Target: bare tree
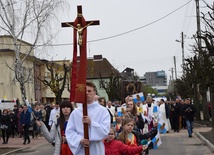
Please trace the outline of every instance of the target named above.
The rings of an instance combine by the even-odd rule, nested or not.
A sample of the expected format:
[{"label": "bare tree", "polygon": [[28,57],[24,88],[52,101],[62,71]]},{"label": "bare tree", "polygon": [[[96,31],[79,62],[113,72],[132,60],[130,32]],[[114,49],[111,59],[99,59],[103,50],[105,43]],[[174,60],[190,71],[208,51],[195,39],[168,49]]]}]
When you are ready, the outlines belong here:
[{"label": "bare tree", "polygon": [[100,75],[100,82],[99,80],[101,88],[103,88],[106,92],[108,96],[109,100],[113,101],[116,100],[121,100],[121,97],[122,93],[121,95],[122,85],[122,78],[119,73],[114,73],[110,74],[108,79],[106,79],[102,78],[101,72]]},{"label": "bare tree", "polygon": [[[65,4],[64,0],[0,0],[0,33],[8,35],[12,37],[12,44],[15,54],[15,61],[13,66],[9,67],[14,70],[16,80],[19,82],[23,102],[25,103],[26,97],[26,93],[25,86],[26,82],[28,82],[30,74],[29,74],[27,79],[24,74],[23,64],[28,56],[32,54],[34,50],[38,47],[38,42],[42,42],[42,45],[50,44],[51,39],[53,39],[53,36],[47,33],[51,31],[51,21],[56,19],[55,15],[57,10],[58,9]],[[20,40],[25,40],[30,38],[31,45],[27,48],[25,48],[25,53],[20,52],[22,47],[23,49],[23,44],[21,44]],[[45,34],[46,36],[42,35]]]},{"label": "bare tree", "polygon": [[[201,37],[204,41],[206,46],[206,50],[207,50],[210,57],[211,63],[211,64],[208,76],[208,85],[210,89],[211,96],[210,101],[212,103],[212,107],[214,107],[214,79],[213,75],[214,71],[214,4],[213,7],[210,3],[210,5],[204,1],[203,1],[206,5],[208,9],[209,9],[207,13],[201,13],[202,15],[202,22],[204,22],[205,28],[204,32],[203,30],[202,32],[202,36],[198,36]],[[214,108],[211,109],[212,117],[212,128],[211,133],[213,136],[214,128],[214,118],[213,120],[214,112]]]},{"label": "bare tree", "polygon": [[58,64],[53,62],[43,61],[45,64],[48,72],[47,73],[49,74],[44,74],[44,76],[36,76],[36,78],[42,82],[45,86],[48,86],[55,95],[56,97],[56,101],[59,103],[61,103],[61,97],[65,88],[67,82],[68,83],[69,83],[68,79],[70,71],[70,64],[66,64],[65,62],[62,64]]}]

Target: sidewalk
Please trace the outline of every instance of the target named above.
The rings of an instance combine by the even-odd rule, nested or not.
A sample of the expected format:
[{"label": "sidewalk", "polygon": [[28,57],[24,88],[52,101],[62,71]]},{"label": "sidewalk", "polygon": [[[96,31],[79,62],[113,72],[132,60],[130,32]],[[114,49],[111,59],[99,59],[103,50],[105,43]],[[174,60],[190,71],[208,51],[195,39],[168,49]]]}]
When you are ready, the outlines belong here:
[{"label": "sidewalk", "polygon": [[12,150],[8,152],[1,155],[7,155],[13,152],[15,152],[23,149],[27,149],[40,146],[40,145],[44,145],[44,144],[48,143],[44,137],[40,137],[32,139],[31,140],[30,144],[27,144],[23,145],[23,138],[16,138],[18,137],[12,138],[10,136],[8,143],[9,144],[2,144],[2,139],[1,137],[0,144],[0,149],[10,149]]},{"label": "sidewalk", "polygon": [[193,131],[197,137],[201,138],[199,139],[206,143],[209,148],[214,152],[214,145],[208,140],[203,136],[199,133],[202,132],[207,132],[211,130],[213,128],[209,127],[198,127],[194,128],[194,131]]}]

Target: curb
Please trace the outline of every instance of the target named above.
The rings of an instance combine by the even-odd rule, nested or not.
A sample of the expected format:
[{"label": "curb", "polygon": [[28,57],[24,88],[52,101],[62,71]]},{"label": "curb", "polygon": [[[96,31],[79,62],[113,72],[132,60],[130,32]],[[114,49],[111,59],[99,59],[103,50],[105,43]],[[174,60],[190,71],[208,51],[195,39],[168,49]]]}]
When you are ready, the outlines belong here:
[{"label": "curb", "polygon": [[195,130],[194,131],[195,134],[198,138],[199,136],[199,140],[200,139],[206,143],[208,147],[212,150],[213,153],[214,151],[214,145],[208,140],[198,132]]},{"label": "curb", "polygon": [[8,155],[15,152],[26,149],[29,149],[29,147],[21,147],[23,148],[19,148],[8,152],[1,155]]}]

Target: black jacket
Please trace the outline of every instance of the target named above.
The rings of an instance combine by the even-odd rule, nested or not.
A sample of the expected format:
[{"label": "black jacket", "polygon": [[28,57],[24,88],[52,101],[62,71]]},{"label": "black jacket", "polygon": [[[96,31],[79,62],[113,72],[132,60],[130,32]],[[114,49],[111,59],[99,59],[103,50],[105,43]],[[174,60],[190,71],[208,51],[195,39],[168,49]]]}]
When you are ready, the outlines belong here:
[{"label": "black jacket", "polygon": [[138,144],[141,145],[141,141],[144,140],[151,139],[152,140],[157,134],[157,129],[158,128],[154,127],[151,129],[152,130],[148,132],[143,134],[140,133],[135,131],[132,131],[132,133],[136,136]]},{"label": "black jacket", "polygon": [[166,102],[165,105],[166,118],[169,118],[170,116],[170,108],[168,104]]},{"label": "black jacket", "polygon": [[[134,134],[137,140],[139,146],[140,144],[141,146],[141,141],[144,140],[148,140],[148,139],[152,140],[157,134],[157,130],[158,131],[156,127],[153,127],[150,131],[144,134],[142,134],[138,132],[133,131],[132,133]],[[153,147],[153,143],[150,143],[147,149],[145,150],[146,154],[149,154],[149,149],[152,149]]]},{"label": "black jacket", "polygon": [[9,114],[11,126],[15,126],[16,125],[17,115],[13,114],[15,113],[11,113]]},{"label": "black jacket", "polygon": [[194,116],[196,112],[196,109],[194,105],[192,104],[185,104],[183,107],[183,114],[186,120],[194,121]]},{"label": "black jacket", "polygon": [[7,127],[6,131],[7,129],[9,132],[11,128],[10,117],[7,113],[7,115],[2,115],[2,125],[8,126]]},{"label": "black jacket", "polygon": [[178,118],[181,114],[180,104],[178,103],[174,103],[176,104],[172,104],[171,106],[172,118]]},{"label": "black jacket", "polygon": [[137,116],[136,123],[137,128],[142,130],[144,127],[144,123],[145,125],[144,120],[145,119],[143,119],[141,114]]}]

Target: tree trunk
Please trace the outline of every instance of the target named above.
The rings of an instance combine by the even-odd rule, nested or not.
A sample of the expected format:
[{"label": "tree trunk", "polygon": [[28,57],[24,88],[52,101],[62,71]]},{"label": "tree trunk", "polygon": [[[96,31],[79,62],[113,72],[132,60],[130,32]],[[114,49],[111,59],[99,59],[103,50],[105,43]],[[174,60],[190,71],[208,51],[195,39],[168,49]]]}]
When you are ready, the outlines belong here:
[{"label": "tree trunk", "polygon": [[194,82],[193,92],[194,90],[193,101],[193,102],[197,110],[195,116],[197,120],[200,120],[200,112],[199,101],[197,96],[198,96],[197,88],[197,84],[195,83]]},{"label": "tree trunk", "polygon": [[56,98],[56,101],[59,105],[61,103],[62,99],[61,100],[62,93],[57,92],[59,93],[55,94]]},{"label": "tree trunk", "polygon": [[26,98],[27,100],[26,94],[24,77],[24,73],[23,68],[19,59],[18,61],[17,59],[15,71],[16,77],[20,85],[21,95],[23,104],[26,104]]},{"label": "tree trunk", "polygon": [[26,98],[27,100],[26,96],[26,92],[25,88],[24,83],[21,83],[20,81],[20,87],[22,98],[23,103],[26,104]]},{"label": "tree trunk", "polygon": [[206,93],[207,95],[207,87],[205,85],[201,85],[200,89],[200,93],[202,97],[202,99],[201,103],[203,114],[204,120],[209,120],[208,107],[207,98]]},{"label": "tree trunk", "polygon": [[208,108],[207,97],[206,99],[206,94],[203,94],[202,97],[202,103],[204,116],[204,120],[209,120]]},{"label": "tree trunk", "polygon": [[214,131],[214,118],[213,120],[214,112],[214,85],[211,85],[210,90],[210,101],[212,105],[211,107],[212,121],[212,128]]}]

